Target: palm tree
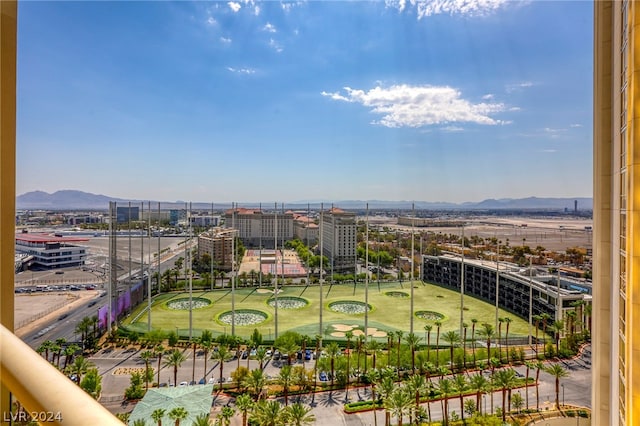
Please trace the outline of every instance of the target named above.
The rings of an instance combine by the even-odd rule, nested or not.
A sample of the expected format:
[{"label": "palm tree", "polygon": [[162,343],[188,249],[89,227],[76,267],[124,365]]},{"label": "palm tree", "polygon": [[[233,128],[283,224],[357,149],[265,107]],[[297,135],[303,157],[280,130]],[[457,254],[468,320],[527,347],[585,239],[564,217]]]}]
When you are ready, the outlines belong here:
[{"label": "palm tree", "polygon": [[364,336],[365,335],[359,335],[356,340],[356,345],[357,363],[357,367],[358,371],[360,368],[360,359],[361,353],[363,350],[364,345],[366,340]]},{"label": "palm tree", "polygon": [[424,326],[424,328],[427,333],[427,358],[430,362],[430,336],[433,326],[429,324],[428,324]]},{"label": "palm tree", "polygon": [[542,319],[540,315],[534,315],[533,314],[532,319],[534,321],[535,331],[535,348],[536,358],[538,354],[538,342],[539,326]]},{"label": "palm tree", "polygon": [[73,363],[68,366],[69,373],[76,376],[76,383],[80,384],[83,375],[87,373],[90,368],[94,367],[94,364],[86,359],[82,355],[75,358]]},{"label": "palm tree", "polygon": [[464,322],[463,323],[463,335],[462,339],[463,357],[463,368],[466,369],[466,345],[467,335],[468,323]]},{"label": "palm tree", "polygon": [[254,404],[253,400],[250,394],[246,393],[243,393],[236,398],[235,403],[237,408],[242,414],[242,426],[247,426],[247,417],[248,413],[252,408]]},{"label": "palm tree", "polygon": [[230,426],[231,420],[235,413],[235,409],[233,407],[227,406],[223,406],[217,418],[219,418],[220,422],[223,426]]},{"label": "palm tree", "polygon": [[458,374],[454,376],[452,383],[454,391],[458,393],[460,401],[461,413],[461,417],[464,424],[464,411],[463,392],[467,389],[468,385],[467,381],[464,374]]},{"label": "palm tree", "polygon": [[337,343],[331,342],[326,348],[327,355],[330,361],[331,381],[332,390],[333,389],[335,373],[335,362],[336,358],[340,356],[341,352],[339,347]]},{"label": "palm tree", "polygon": [[490,383],[484,375],[480,372],[475,374],[470,377],[469,384],[476,392],[476,406],[479,412],[482,413],[481,406],[481,400],[482,394],[486,393],[489,389]]},{"label": "palm tree", "polygon": [[560,379],[563,378],[568,377],[569,375],[568,371],[559,364],[554,363],[543,369],[549,374],[555,378],[555,399],[556,409],[560,410],[559,398],[560,384]]},{"label": "palm tree", "polygon": [[165,352],[165,348],[161,345],[159,345],[154,348],[154,353],[157,357],[157,378],[158,386],[160,383],[160,373],[162,356],[163,356]]},{"label": "palm tree", "polygon": [[222,390],[223,382],[223,372],[224,362],[228,361],[232,357],[231,352],[228,346],[224,345],[219,345],[218,350],[213,352],[211,356],[211,359],[219,361],[219,370],[220,368],[219,381],[220,385],[219,389]]},{"label": "palm tree", "polygon": [[279,426],[285,424],[285,412],[280,403],[275,400],[265,401],[267,400],[262,400],[255,404],[251,418],[258,426]]},{"label": "palm tree", "polygon": [[[415,397],[415,408],[417,409],[420,405],[421,397],[427,393],[428,389],[428,383],[423,376],[418,374],[414,374],[410,376],[406,383],[408,389]],[[411,419],[409,423],[412,423]]]},{"label": "palm tree", "polygon": [[528,410],[529,406],[529,395],[528,388],[529,384],[530,370],[536,368],[536,363],[531,361],[523,361],[526,367],[525,384],[526,382],[525,391],[525,406]]},{"label": "palm tree", "polygon": [[376,369],[377,354],[380,352],[380,344],[378,341],[371,339],[366,346],[367,351],[371,351],[372,355],[372,369]]},{"label": "palm tree", "polygon": [[263,347],[259,347],[256,351],[256,359],[259,363],[259,368],[262,369],[264,368],[264,361],[268,359],[267,350],[267,349]]},{"label": "palm tree", "polygon": [[542,318],[543,336],[543,353],[545,352],[546,344],[547,328],[548,322],[551,318],[551,314],[550,316],[547,312],[540,314],[541,318]]},{"label": "palm tree", "polygon": [[[391,395],[396,388],[395,382],[394,382],[392,376],[386,375],[381,377],[377,384],[378,394],[383,401],[389,399]],[[384,405],[385,413],[385,425],[390,425],[390,412],[388,407]],[[374,405],[376,402],[374,398]]]},{"label": "palm tree", "polygon": [[539,403],[539,377],[540,371],[544,368],[544,364],[540,361],[535,362],[536,374],[536,410],[538,411],[540,410]]},{"label": "palm tree", "polygon": [[45,352],[45,357],[44,357],[48,362],[49,360],[49,352],[54,344],[51,340],[45,340],[40,346],[39,348],[40,350]]},{"label": "palm tree", "polygon": [[440,334],[440,330],[442,323],[440,320],[434,322],[437,328],[436,337],[436,367],[440,366],[439,365],[439,344]]},{"label": "palm tree", "polygon": [[448,395],[453,392],[453,387],[451,379],[441,379],[438,385],[443,404],[443,424],[448,425],[449,418],[448,409]]},{"label": "palm tree", "polygon": [[169,411],[168,416],[169,418],[175,421],[175,426],[179,426],[180,425],[180,421],[188,417],[188,413],[184,407],[176,407]]},{"label": "palm tree", "polygon": [[475,352],[476,344],[475,333],[476,325],[479,321],[475,318],[471,318],[472,328],[472,353],[474,366],[475,368],[476,362],[476,356]]},{"label": "palm tree", "polygon": [[403,422],[402,421],[403,416],[410,413],[414,406],[414,402],[412,396],[405,387],[397,387],[388,399],[384,401],[384,406],[388,408],[396,417],[398,422],[398,426],[402,426]]},{"label": "palm tree", "polygon": [[506,395],[507,389],[511,389],[515,385],[516,377],[515,371],[511,368],[507,368],[496,371],[493,377],[496,385],[501,388],[502,392],[502,419],[503,423],[506,422],[506,407],[507,409],[506,400],[507,400]]},{"label": "palm tree", "polygon": [[281,369],[277,379],[278,384],[280,384],[283,388],[284,398],[285,402],[285,406],[288,406],[288,395],[290,388],[293,384],[294,379],[292,373],[292,369],[290,365],[284,365]]},{"label": "palm tree", "polygon": [[[192,426],[210,426],[211,424],[210,414],[208,413],[204,413],[199,415],[193,420]],[[223,411],[224,409],[229,407],[223,407]]]},{"label": "palm tree", "polygon": [[151,416],[152,420],[156,422],[158,426],[162,426],[162,420],[165,414],[166,410],[161,408],[159,408],[154,410],[151,414]]},{"label": "palm tree", "polygon": [[307,407],[300,403],[298,401],[285,409],[286,413],[285,416],[287,420],[287,424],[294,426],[298,426],[309,425],[314,424],[316,420],[315,415],[310,414],[311,408]]},{"label": "palm tree", "polygon": [[509,333],[510,324],[513,320],[509,317],[504,317],[503,320],[506,325],[505,336],[505,344],[506,350],[507,364],[511,363],[510,362],[508,335]]},{"label": "palm tree", "polygon": [[563,331],[564,327],[564,322],[560,320],[556,321],[554,321],[551,326],[552,330],[554,331],[555,341],[556,350],[555,355],[559,357],[559,344],[561,332]]},{"label": "palm tree", "polygon": [[253,369],[250,373],[244,380],[244,385],[249,391],[256,400],[259,400],[266,385],[266,377],[264,374],[263,370],[257,369]]},{"label": "palm tree", "polygon": [[449,331],[444,333],[442,337],[444,341],[448,343],[450,347],[450,367],[453,371],[454,359],[454,350],[460,341],[460,336],[457,331]]},{"label": "palm tree", "polygon": [[502,325],[504,321],[504,317],[503,319],[502,317],[498,319],[498,332],[497,336],[498,352],[498,360],[499,358],[501,362],[502,360]]},{"label": "palm tree", "polygon": [[69,364],[73,359],[74,355],[79,351],[82,349],[79,346],[75,344],[71,344],[71,345],[66,346],[64,350],[65,360],[63,367],[63,370],[67,370],[66,369]]},{"label": "palm tree", "polygon": [[396,370],[399,375],[400,365],[400,359],[401,341],[403,334],[404,333],[400,330],[396,330],[395,333],[396,338],[397,336],[397,357]]},{"label": "palm tree", "polygon": [[421,338],[416,334],[412,332],[405,337],[405,341],[409,347],[411,352],[412,368],[412,374],[415,374],[415,352],[416,346],[420,345]]},{"label": "palm tree", "polygon": [[[347,364],[347,376],[345,394],[345,399],[348,400],[348,394],[350,378],[351,367],[350,364],[351,352],[350,348],[351,340],[353,337],[353,331],[349,330],[345,332],[345,336],[347,340],[346,352]],[[304,359],[304,353],[303,355],[303,361]]]},{"label": "palm tree", "polygon": [[167,367],[173,367],[174,377],[174,385],[177,385],[177,373],[178,369],[186,359],[185,355],[177,349],[176,349],[169,353],[168,359],[165,361],[164,366]]},{"label": "palm tree", "polygon": [[495,336],[495,332],[493,327],[491,324],[487,323],[483,323],[481,328],[478,332],[478,334],[486,339],[487,351],[487,359],[488,363],[491,358],[491,350],[490,352],[491,339]]}]

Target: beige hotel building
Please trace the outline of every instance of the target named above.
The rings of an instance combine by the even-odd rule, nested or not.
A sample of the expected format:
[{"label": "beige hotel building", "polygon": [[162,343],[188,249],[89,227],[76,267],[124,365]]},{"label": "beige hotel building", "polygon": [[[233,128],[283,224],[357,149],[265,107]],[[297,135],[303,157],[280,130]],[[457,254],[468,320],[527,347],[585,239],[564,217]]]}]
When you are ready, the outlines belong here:
[{"label": "beige hotel building", "polygon": [[594,28],[594,177],[594,245],[592,365],[592,425],[640,425],[640,326],[634,330],[633,324],[640,324],[640,238],[635,238],[635,230],[640,228],[640,133],[635,130],[640,123],[640,2],[627,1],[595,1]]}]

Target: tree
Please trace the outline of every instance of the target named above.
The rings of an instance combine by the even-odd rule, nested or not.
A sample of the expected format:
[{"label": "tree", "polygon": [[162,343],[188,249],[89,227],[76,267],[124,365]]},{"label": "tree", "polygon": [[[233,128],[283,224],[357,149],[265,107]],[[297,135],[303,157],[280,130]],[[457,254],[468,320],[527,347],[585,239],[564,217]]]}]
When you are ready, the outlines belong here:
[{"label": "tree", "polygon": [[523,398],[522,397],[520,393],[515,393],[512,398],[511,402],[511,406],[517,411],[518,415],[524,404]]},{"label": "tree", "polygon": [[[393,378],[389,375],[380,375],[379,380],[376,384],[380,398],[384,401],[390,398],[392,393],[396,388]],[[390,425],[390,410],[388,406],[384,406],[385,412],[385,425]]]},{"label": "tree", "polygon": [[397,339],[397,347],[396,345],[397,351],[397,357],[396,370],[399,374],[400,368],[400,361],[401,341],[403,336],[403,332],[400,330],[395,330],[395,335]]},{"label": "tree", "polygon": [[316,420],[315,415],[310,414],[311,408],[307,407],[300,403],[296,402],[287,408],[285,412],[286,423],[295,426],[312,425]]},{"label": "tree", "polygon": [[[347,376],[345,394],[345,399],[348,400],[348,394],[351,368],[350,364],[351,352],[351,340],[353,337],[353,331],[349,330],[345,332],[345,336],[347,340],[346,352],[347,364]],[[303,359],[304,361],[304,357],[303,355]]]},{"label": "tree", "polygon": [[255,369],[251,371],[248,377],[245,378],[244,385],[249,391],[255,400],[260,400],[260,398],[266,385],[266,378],[263,371],[259,369]]},{"label": "tree", "polygon": [[413,333],[409,333],[405,338],[405,341],[409,347],[410,348],[412,365],[412,374],[415,374],[415,354],[416,346],[420,345],[421,339],[417,334]]},{"label": "tree", "polygon": [[555,404],[557,409],[560,410],[559,398],[560,386],[560,379],[563,378],[568,377],[569,374],[568,371],[559,364],[554,363],[543,369],[549,374],[555,378]]},{"label": "tree", "polygon": [[166,410],[161,408],[159,408],[154,410],[151,414],[151,416],[152,420],[156,422],[158,426],[162,426],[162,420],[165,414]]},{"label": "tree", "polygon": [[169,411],[168,416],[169,418],[175,421],[175,426],[179,426],[180,425],[180,421],[183,420],[188,417],[188,413],[184,407],[176,407]]},{"label": "tree", "polygon": [[436,325],[436,367],[440,366],[439,365],[439,344],[440,334],[440,330],[442,323],[442,322],[438,320],[433,323]]},{"label": "tree", "polygon": [[421,397],[426,395],[429,387],[427,382],[424,377],[418,374],[414,374],[410,376],[406,383],[409,392],[415,396],[415,402],[414,407],[417,408],[420,406]]},{"label": "tree", "polygon": [[449,425],[448,402],[448,395],[453,392],[453,387],[452,383],[450,379],[441,379],[438,384],[443,403],[443,425]]},{"label": "tree", "polygon": [[177,385],[177,373],[178,369],[186,359],[185,355],[180,351],[180,350],[176,349],[169,353],[168,358],[163,365],[166,367],[172,367],[174,375],[174,384]]},{"label": "tree", "polygon": [[475,333],[476,329],[476,325],[479,321],[475,318],[471,318],[472,328],[472,353],[474,368],[476,364],[476,355],[475,351],[476,345]]},{"label": "tree", "polygon": [[451,330],[453,331],[448,331],[444,333],[442,337],[444,341],[448,343],[450,347],[450,366],[453,370],[454,360],[454,350],[460,341],[460,337],[459,332]]},{"label": "tree", "polygon": [[219,362],[220,371],[219,380],[220,385],[219,389],[222,390],[223,382],[223,372],[224,362],[225,362],[231,359],[231,352],[228,346],[224,345],[219,345],[216,352],[215,349],[211,355],[211,359],[216,360]]},{"label": "tree", "polygon": [[536,368],[536,364],[534,362],[528,361],[524,361],[525,367],[526,365],[526,370],[525,382],[526,384],[525,389],[525,393],[526,403],[525,405],[528,409],[529,405],[529,395],[528,388],[529,384],[530,370]]},{"label": "tree", "polygon": [[90,368],[87,372],[80,383],[81,388],[95,399],[97,400],[99,398],[101,391],[101,377],[98,372],[97,368]]},{"label": "tree", "polygon": [[478,332],[478,334],[486,339],[487,349],[487,360],[488,362],[491,358],[491,352],[490,348],[492,339],[495,335],[495,333],[494,329],[492,325],[488,323],[483,323],[481,328]]},{"label": "tree", "polygon": [[221,421],[222,426],[229,426],[231,422],[231,419],[235,413],[235,409],[233,407],[227,406],[223,406],[218,416],[218,417]]},{"label": "tree", "polygon": [[458,374],[454,376],[452,384],[454,389],[458,394],[460,399],[460,403],[462,420],[464,424],[464,411],[462,408],[464,407],[463,396],[464,391],[467,389],[468,384],[464,374]]},{"label": "tree", "polygon": [[559,344],[561,332],[563,331],[564,327],[564,322],[560,320],[556,321],[554,321],[551,326],[551,327],[554,332],[556,353],[555,351],[556,356],[559,356]]},{"label": "tree", "polygon": [[285,406],[288,406],[288,394],[290,389],[293,384],[293,380],[292,369],[290,365],[287,365],[282,367],[278,376],[277,381],[283,388],[284,398],[285,402]]},{"label": "tree", "polygon": [[398,387],[391,393],[390,397],[383,402],[384,406],[390,410],[393,415],[397,418],[398,426],[402,426],[403,422],[402,423],[403,416],[409,414],[414,407],[414,403],[412,395],[407,391],[406,387]]},{"label": "tree", "polygon": [[252,409],[254,404],[251,396],[247,393],[243,393],[237,397],[235,403],[237,408],[242,414],[242,426],[247,426],[247,418],[248,412]]},{"label": "tree", "polygon": [[143,381],[142,375],[138,372],[132,372],[130,379],[130,386],[124,390],[124,397],[128,400],[137,400],[143,398],[144,394],[145,394],[145,390],[142,385]]},{"label": "tree", "polygon": [[509,317],[504,317],[503,320],[506,325],[505,332],[505,343],[507,360],[507,364],[511,363],[510,362],[509,353],[509,347],[508,336],[509,332],[510,324],[513,320]]},{"label": "tree", "polygon": [[133,421],[132,426],[146,426],[146,420],[142,418],[140,418]]},{"label": "tree", "polygon": [[280,403],[274,400],[267,401],[265,400],[260,400],[254,407],[251,419],[256,424],[260,426],[280,426],[285,424],[285,412]]},{"label": "tree", "polygon": [[539,377],[540,371],[544,368],[544,364],[540,361],[537,361],[535,365],[536,371],[536,410],[538,411],[540,410],[539,403]]},{"label": "tree", "polygon": [[82,356],[77,356],[72,364],[68,366],[68,370],[70,374],[75,375],[77,384],[80,384],[82,377],[90,368],[95,367],[94,364],[89,361]]},{"label": "tree", "polygon": [[424,328],[427,333],[427,360],[430,361],[430,337],[433,326],[429,324],[428,324],[424,326]]},{"label": "tree", "polygon": [[502,421],[506,423],[506,407],[507,409],[506,400],[506,395],[507,389],[511,389],[515,385],[516,377],[515,371],[510,368],[497,370],[493,376],[495,385],[501,388],[502,394]]},{"label": "tree", "polygon": [[163,356],[165,352],[165,348],[161,345],[159,345],[154,348],[154,353],[156,357],[157,355],[157,380],[159,386],[160,384],[160,373],[162,356]]},{"label": "tree", "polygon": [[150,359],[154,357],[154,353],[152,351],[146,350],[147,351],[143,351],[140,355],[140,358],[144,361],[145,365],[145,372],[144,379],[145,377],[146,390],[148,390],[149,386],[149,381],[148,379],[149,375],[149,371]]},{"label": "tree", "polygon": [[490,389],[490,383],[484,375],[480,372],[471,376],[469,382],[470,387],[476,392],[476,406],[479,412],[482,412],[481,405],[481,398],[483,394],[487,393]]},{"label": "tree", "polygon": [[77,345],[75,344],[71,344],[67,346],[66,346],[64,350],[65,360],[63,367],[63,370],[66,370],[69,364],[73,359],[74,355],[79,351],[82,349]]},{"label": "tree", "polygon": [[328,356],[330,361],[331,381],[331,385],[333,389],[335,374],[335,362],[337,358],[341,355],[340,349],[337,343],[333,342],[326,347],[327,356]]}]

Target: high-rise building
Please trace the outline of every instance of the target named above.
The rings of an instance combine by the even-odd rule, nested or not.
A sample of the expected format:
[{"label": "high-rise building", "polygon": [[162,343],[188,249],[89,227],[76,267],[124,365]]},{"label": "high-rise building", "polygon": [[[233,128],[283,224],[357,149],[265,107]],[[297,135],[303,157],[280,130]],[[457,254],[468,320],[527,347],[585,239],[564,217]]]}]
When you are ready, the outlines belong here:
[{"label": "high-rise building", "polygon": [[269,212],[257,209],[235,208],[226,211],[224,226],[227,228],[234,228],[238,230],[238,236],[245,246],[250,247],[274,248],[275,241],[274,236],[277,231],[278,239],[277,247],[282,247],[285,242],[293,239],[293,212]]},{"label": "high-rise building", "polygon": [[332,208],[328,211],[323,213],[322,220],[323,255],[328,258],[330,267],[335,271],[345,272],[349,272],[353,273],[355,271],[357,240],[356,217],[355,213],[346,211],[336,208]]},{"label": "high-rise building", "polygon": [[229,272],[232,268],[233,236],[235,231],[231,229],[216,228],[202,233],[198,236],[198,257],[207,254],[211,257],[215,269],[221,269]]},{"label": "high-rise building", "polygon": [[640,227],[640,191],[636,191],[636,185],[640,183],[640,134],[635,133],[640,120],[640,2],[626,1],[596,1],[594,19],[594,174],[593,295],[592,370],[593,378],[592,395],[593,425],[636,425],[640,423],[640,327],[633,331],[633,325],[640,322],[640,243],[640,239],[634,239],[634,230]]}]

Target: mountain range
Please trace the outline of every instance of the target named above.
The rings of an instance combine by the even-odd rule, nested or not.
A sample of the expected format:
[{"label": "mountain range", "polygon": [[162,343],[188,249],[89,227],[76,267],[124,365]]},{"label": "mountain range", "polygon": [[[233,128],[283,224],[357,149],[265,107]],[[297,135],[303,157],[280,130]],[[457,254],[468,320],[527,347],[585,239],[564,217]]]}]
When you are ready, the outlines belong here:
[{"label": "mountain range", "polygon": [[[410,201],[360,200],[325,201],[309,200],[285,203],[286,209],[305,209],[309,206],[314,209],[319,209],[322,204],[326,208],[335,205],[345,209],[363,209],[366,203],[372,209],[409,209],[414,208],[424,210],[526,210],[573,211],[576,202],[579,211],[593,210],[593,199],[585,197],[565,198],[535,197],[514,199],[509,198],[499,199],[487,199],[480,202],[451,203],[445,202]],[[22,210],[36,209],[53,210],[107,210],[109,202],[126,203],[145,203],[149,200],[133,200],[118,198],[75,190],[61,190],[50,194],[43,191],[34,191],[16,196],[16,208]],[[181,208],[185,206],[185,202],[180,201],[172,202],[160,201],[162,208]],[[211,209],[213,203],[199,202],[190,203],[193,209]],[[229,208],[232,203],[214,203],[213,208],[218,209]],[[238,203],[247,208],[261,206],[256,202]],[[151,201],[152,209],[157,206],[158,201]],[[273,203],[263,203],[265,208]]]}]

